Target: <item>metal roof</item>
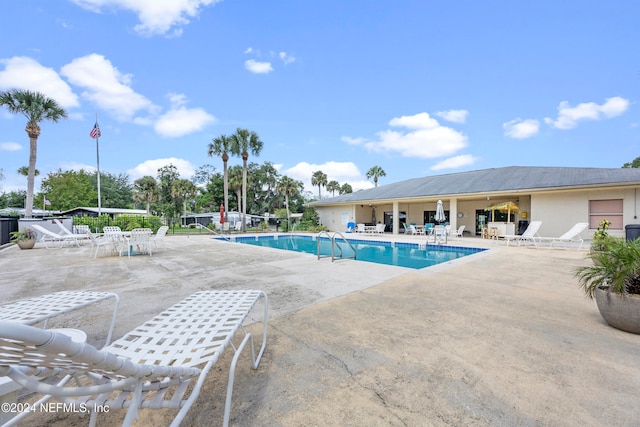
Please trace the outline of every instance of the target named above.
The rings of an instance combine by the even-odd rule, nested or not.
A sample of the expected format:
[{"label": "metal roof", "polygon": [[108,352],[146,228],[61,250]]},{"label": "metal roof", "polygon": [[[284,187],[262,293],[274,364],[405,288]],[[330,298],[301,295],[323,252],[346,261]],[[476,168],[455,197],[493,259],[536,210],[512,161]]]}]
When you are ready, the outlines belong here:
[{"label": "metal roof", "polygon": [[509,166],[511,167],[495,168],[410,179],[348,194],[312,202],[310,206],[317,206],[366,201],[432,197],[442,197],[466,194],[504,192],[528,190],[532,191],[556,188],[564,188],[618,184],[640,184],[640,168],[598,168],[550,167]]}]

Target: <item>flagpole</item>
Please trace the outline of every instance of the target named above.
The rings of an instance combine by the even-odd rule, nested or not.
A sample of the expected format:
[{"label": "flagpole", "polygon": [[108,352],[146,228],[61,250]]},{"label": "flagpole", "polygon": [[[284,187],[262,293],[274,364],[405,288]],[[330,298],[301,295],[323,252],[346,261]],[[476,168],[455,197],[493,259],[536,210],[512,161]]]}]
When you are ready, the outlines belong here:
[{"label": "flagpole", "polygon": [[[97,176],[98,210],[98,216],[102,215],[101,214],[101,192],[100,177],[99,154],[99,138],[100,134],[99,131],[96,137],[96,146],[97,168]],[[96,112],[96,126],[98,126],[98,116]]]}]

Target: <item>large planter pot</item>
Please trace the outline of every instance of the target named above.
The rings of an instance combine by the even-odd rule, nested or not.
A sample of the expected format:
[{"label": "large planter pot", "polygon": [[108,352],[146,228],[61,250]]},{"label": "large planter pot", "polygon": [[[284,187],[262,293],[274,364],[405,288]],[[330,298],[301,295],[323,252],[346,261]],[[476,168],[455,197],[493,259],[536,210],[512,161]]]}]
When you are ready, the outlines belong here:
[{"label": "large planter pot", "polygon": [[621,294],[615,293],[607,294],[607,288],[599,287],[595,293],[595,297],[598,308],[602,316],[609,325],[615,328],[631,333],[640,334],[640,295],[627,295],[623,297]]},{"label": "large planter pot", "polygon": [[16,243],[20,249],[31,249],[35,246],[36,240],[34,239],[30,240],[20,240],[16,242]]}]

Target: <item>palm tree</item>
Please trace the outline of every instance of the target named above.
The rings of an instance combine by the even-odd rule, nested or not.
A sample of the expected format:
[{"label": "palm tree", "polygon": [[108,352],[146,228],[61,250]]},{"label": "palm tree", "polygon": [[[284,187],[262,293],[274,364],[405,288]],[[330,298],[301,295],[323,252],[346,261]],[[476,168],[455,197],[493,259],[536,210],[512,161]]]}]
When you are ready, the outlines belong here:
[{"label": "palm tree", "polygon": [[147,215],[150,215],[150,203],[157,198],[158,187],[157,182],[152,176],[145,176],[134,181],[133,187],[133,196],[134,200],[146,203],[146,207]]},{"label": "palm tree", "polygon": [[229,153],[232,147],[232,139],[223,134],[213,139],[209,145],[208,154],[210,157],[214,156],[222,156],[224,172],[223,173],[224,198],[225,222],[227,218],[228,206],[228,193],[229,189],[228,176],[228,167]]},{"label": "palm tree", "polygon": [[250,152],[257,157],[262,150],[263,144],[257,133],[244,129],[238,128],[235,134],[231,136],[232,141],[232,148],[231,153],[242,156],[243,164],[242,207],[242,231],[245,231],[246,225],[246,210],[247,204],[246,200],[247,184],[247,163]]},{"label": "palm tree", "polygon": [[319,192],[319,199],[321,199],[321,188],[322,186],[326,186],[327,182],[327,175],[325,174],[321,171],[315,171],[314,173],[313,171],[311,182],[313,186],[318,186]]},{"label": "palm tree", "polygon": [[29,165],[27,179],[27,193],[25,207],[25,218],[32,218],[34,186],[35,171],[37,152],[37,141],[41,131],[39,124],[41,121],[46,120],[56,123],[63,118],[67,118],[67,112],[54,100],[41,93],[26,90],[14,89],[9,91],[0,93],[0,105],[6,106],[10,113],[15,114],[22,114],[28,119],[25,131],[27,132],[30,142],[30,148]]},{"label": "palm tree", "polygon": [[332,196],[335,196],[335,192],[340,190],[340,185],[338,181],[334,180],[333,180],[329,182],[328,182],[326,186],[327,191],[331,191],[332,192]]},{"label": "palm tree", "polygon": [[339,194],[348,194],[353,193],[353,190],[351,185],[347,183],[345,183],[340,187],[339,192]]},{"label": "palm tree", "polygon": [[183,216],[187,217],[186,216],[187,208],[187,203],[188,199],[196,196],[198,192],[197,186],[190,181],[186,179],[180,179],[173,182],[171,189],[172,196],[177,198],[181,198],[183,203]]},{"label": "palm tree", "polygon": [[[27,166],[22,166],[17,169],[17,173],[26,177],[28,177],[29,169],[29,167]],[[39,169],[36,168],[34,172],[34,176],[38,176],[40,173]]]},{"label": "palm tree", "polygon": [[287,212],[287,218],[290,225],[289,196],[294,196],[303,190],[303,184],[287,176],[283,176],[278,182],[276,186],[276,191],[285,195],[285,204]]},{"label": "palm tree", "polygon": [[237,211],[240,212],[241,210],[241,203],[242,197],[241,199],[242,183],[242,166],[237,165],[230,168],[228,172],[229,172],[229,189],[230,189],[236,192],[237,202]]},{"label": "palm tree", "polygon": [[370,168],[366,175],[368,180],[369,179],[373,177],[375,186],[376,188],[378,184],[378,178],[386,176],[386,172],[379,166],[378,167],[377,165]]}]

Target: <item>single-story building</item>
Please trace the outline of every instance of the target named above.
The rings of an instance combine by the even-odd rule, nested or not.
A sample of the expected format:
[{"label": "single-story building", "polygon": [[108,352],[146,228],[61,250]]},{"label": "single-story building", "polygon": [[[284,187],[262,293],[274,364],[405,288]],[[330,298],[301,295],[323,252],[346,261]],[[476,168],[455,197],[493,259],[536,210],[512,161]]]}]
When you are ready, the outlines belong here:
[{"label": "single-story building", "polygon": [[100,210],[96,207],[77,207],[72,209],[60,212],[60,215],[65,216],[83,216],[98,217],[99,213],[109,215],[112,219],[120,215],[147,215],[146,210],[140,209],[111,208],[102,207]]},{"label": "single-story building", "polygon": [[[638,189],[640,185],[640,169],[626,168],[528,167],[513,166],[416,178],[316,201],[308,204],[316,209],[322,224],[332,231],[345,231],[349,222],[370,224],[385,223],[387,232],[395,234],[404,232],[403,222],[419,224],[433,223],[438,200],[442,200],[447,220],[453,230],[464,224],[467,234],[478,235],[489,222],[506,224],[503,230],[521,233],[531,220],[543,221],[538,235],[553,237],[560,236],[578,222],[589,222],[589,229],[582,236],[590,239],[603,217],[611,221],[609,232],[612,236],[624,237],[626,224],[639,224],[637,205]],[[513,202],[518,208],[510,211],[493,210],[489,207],[501,202]]]}]

